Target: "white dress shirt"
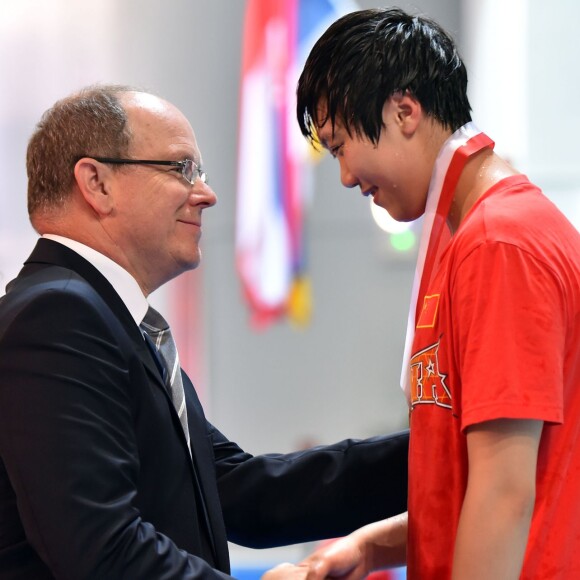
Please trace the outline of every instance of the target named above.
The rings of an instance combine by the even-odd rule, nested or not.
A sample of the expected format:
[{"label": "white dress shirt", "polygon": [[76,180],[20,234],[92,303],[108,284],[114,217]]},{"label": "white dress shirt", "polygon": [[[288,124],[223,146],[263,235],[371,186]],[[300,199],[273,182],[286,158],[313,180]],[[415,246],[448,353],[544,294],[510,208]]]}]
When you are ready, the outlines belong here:
[{"label": "white dress shirt", "polygon": [[113,287],[120,297],[134,319],[137,325],[141,323],[147,311],[149,305],[138,284],[134,277],[118,264],[106,256],[92,248],[74,240],[62,236],[51,234],[46,234],[41,237],[58,242],[72,250],[92,264],[108,281]]}]

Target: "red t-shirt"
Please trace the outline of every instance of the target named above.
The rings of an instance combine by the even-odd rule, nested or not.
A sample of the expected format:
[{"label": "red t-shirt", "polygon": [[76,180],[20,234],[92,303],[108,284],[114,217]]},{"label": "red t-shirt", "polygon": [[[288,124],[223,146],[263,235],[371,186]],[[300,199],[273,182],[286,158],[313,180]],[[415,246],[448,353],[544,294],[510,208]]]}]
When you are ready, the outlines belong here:
[{"label": "red t-shirt", "polygon": [[500,418],[545,420],[538,456],[536,500],[522,574],[522,579],[580,578],[580,234],[553,205],[525,176],[517,175],[499,182],[480,198],[463,221],[444,254],[418,317],[411,361],[411,414],[408,577],[424,580],[450,578],[457,525],[464,496],[468,471],[465,430],[469,425]]}]

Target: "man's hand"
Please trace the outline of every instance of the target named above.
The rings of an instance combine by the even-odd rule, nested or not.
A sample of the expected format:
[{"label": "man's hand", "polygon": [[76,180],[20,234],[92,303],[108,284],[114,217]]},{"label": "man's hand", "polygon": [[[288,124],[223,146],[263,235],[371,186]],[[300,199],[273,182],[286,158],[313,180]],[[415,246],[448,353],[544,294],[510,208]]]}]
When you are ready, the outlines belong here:
[{"label": "man's hand", "polygon": [[366,567],[365,545],[360,536],[355,533],[334,542],[328,546],[317,551],[300,564],[307,567],[308,571],[307,580],[321,580],[327,578],[339,578],[343,580],[356,580],[364,577],[368,571]]},{"label": "man's hand", "polygon": [[407,512],[363,527],[349,535],[334,542],[327,547],[320,549],[300,564],[308,566],[309,572],[306,580],[321,580],[325,578],[333,578],[343,580],[357,580],[363,578],[373,570],[404,565],[406,558],[407,524]]},{"label": "man's hand", "polygon": [[358,580],[363,578],[375,569],[405,565],[407,532],[407,512],[363,527],[345,537],[337,540],[329,545],[318,550],[298,565],[282,564],[272,569],[262,576],[262,580],[322,580],[329,578],[340,580]]},{"label": "man's hand", "polygon": [[286,563],[277,566],[264,574],[260,580],[314,580],[328,578],[337,578],[348,580],[363,578],[365,574],[362,564],[363,559],[361,550],[355,537],[351,535],[336,541],[329,546],[318,550],[299,565],[294,565]]},{"label": "man's hand", "polygon": [[306,580],[308,573],[308,567],[301,565],[295,565],[288,563],[283,563],[266,572],[261,578],[261,580]]}]

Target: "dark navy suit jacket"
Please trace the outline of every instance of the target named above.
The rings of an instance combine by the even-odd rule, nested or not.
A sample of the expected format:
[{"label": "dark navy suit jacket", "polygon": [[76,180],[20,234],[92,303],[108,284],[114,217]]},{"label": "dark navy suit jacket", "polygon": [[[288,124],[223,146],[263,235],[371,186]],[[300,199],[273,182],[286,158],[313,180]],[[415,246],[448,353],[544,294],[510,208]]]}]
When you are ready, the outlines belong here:
[{"label": "dark navy suit jacket", "polygon": [[175,410],[163,383],[158,363],[123,302],[105,278],[86,260],[57,242],[41,239],[17,278],[8,285],[6,295],[0,299],[0,579],[110,579],[221,578],[229,573],[227,540],[251,547],[268,547],[343,535],[362,525],[406,510],[408,432],[361,441],[349,440],[330,446],[284,455],[275,454],[252,457],[230,441],[207,421],[189,378],[183,373],[192,451],[192,461]]}]

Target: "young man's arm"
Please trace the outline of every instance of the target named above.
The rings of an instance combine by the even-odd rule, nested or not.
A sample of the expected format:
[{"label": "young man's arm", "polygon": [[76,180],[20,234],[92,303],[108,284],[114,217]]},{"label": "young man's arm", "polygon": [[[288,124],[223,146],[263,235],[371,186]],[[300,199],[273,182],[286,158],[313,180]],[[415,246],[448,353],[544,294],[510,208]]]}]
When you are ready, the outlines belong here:
[{"label": "young man's arm", "polygon": [[476,580],[491,579],[518,579],[521,571],[535,499],[536,470],[538,449],[543,422],[534,420],[516,420],[500,419],[479,424],[468,428],[467,439],[469,470],[467,489],[463,504],[456,538],[452,578]]}]

